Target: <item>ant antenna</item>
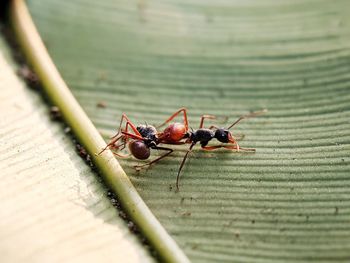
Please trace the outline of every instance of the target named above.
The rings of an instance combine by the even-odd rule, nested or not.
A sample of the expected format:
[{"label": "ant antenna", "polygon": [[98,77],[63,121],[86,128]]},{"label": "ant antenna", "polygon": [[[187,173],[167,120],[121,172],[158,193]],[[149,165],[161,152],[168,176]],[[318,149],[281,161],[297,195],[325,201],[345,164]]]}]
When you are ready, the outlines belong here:
[{"label": "ant antenna", "polygon": [[232,125],[227,128],[228,129],[230,129],[242,120],[248,118],[255,117],[259,115],[263,114],[267,112],[267,109],[263,109],[263,110],[250,113],[251,114],[244,115],[238,118]]}]

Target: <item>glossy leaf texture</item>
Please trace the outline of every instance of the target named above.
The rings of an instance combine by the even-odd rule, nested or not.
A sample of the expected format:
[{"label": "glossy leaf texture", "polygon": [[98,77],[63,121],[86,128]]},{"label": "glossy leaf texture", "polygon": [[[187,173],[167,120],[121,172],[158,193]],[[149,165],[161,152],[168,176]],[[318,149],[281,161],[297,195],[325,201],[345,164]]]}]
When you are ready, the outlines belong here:
[{"label": "glossy leaf texture", "polygon": [[127,224],[118,216],[118,212],[107,197],[107,190],[96,175],[77,153],[72,139],[64,130],[63,125],[50,119],[47,104],[16,75],[17,69],[24,74],[25,68],[19,69],[11,58],[11,51],[1,35],[0,38],[0,161],[1,174],[0,179],[0,234],[2,238],[0,242],[0,262],[7,262],[109,262],[113,261],[134,262],[154,262],[148,251],[129,230]]},{"label": "glossy leaf texture", "polygon": [[350,6],[348,1],[281,1],[277,0],[255,1],[199,1],[195,0],[141,1],[43,1],[37,0],[27,1],[33,18],[58,68],[83,107],[107,140],[116,130],[121,114],[125,113],[136,123],[160,124],[180,107],[187,107],[191,127],[197,128],[201,114],[211,114],[230,117],[226,124],[214,121],[210,123],[221,126],[229,125],[242,114],[265,108],[269,110],[266,115],[243,122],[232,131],[235,135],[244,134],[245,138],[240,143],[242,147],[254,147],[258,151],[254,154],[235,153],[223,150],[204,152],[197,147],[184,167],[179,192],[175,192],[175,177],[187,147],[177,145],[175,154],[146,171],[137,172],[132,168],[137,162],[131,158],[120,161],[147,204],[193,262],[295,262],[346,261],[350,256],[349,190],[350,180],[350,85],[349,81],[350,59]]}]

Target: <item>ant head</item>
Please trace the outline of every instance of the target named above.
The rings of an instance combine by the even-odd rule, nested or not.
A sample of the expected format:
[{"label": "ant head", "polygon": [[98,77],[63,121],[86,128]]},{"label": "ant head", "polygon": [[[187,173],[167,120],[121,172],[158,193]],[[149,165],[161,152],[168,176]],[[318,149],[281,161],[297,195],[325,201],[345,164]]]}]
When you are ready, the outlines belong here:
[{"label": "ant head", "polygon": [[215,138],[219,141],[223,143],[228,143],[232,137],[232,136],[228,129],[220,128],[215,131],[214,139]]}]

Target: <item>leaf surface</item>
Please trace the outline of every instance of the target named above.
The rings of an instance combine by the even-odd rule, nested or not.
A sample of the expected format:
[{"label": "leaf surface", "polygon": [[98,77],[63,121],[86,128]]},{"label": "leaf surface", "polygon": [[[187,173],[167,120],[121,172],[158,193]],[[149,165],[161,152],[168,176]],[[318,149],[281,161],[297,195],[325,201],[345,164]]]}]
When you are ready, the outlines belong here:
[{"label": "leaf surface", "polygon": [[[263,1],[126,1],[37,1],[28,2],[34,20],[57,66],[80,103],[107,140],[116,130],[121,114],[125,113],[136,123],[160,124],[181,106],[188,107],[191,128],[197,128],[201,114],[211,114],[229,117],[227,125],[241,115],[253,110],[266,108],[270,111],[264,116],[242,122],[232,133],[246,135],[240,146],[257,148],[256,154],[234,153],[227,151],[206,152],[195,150],[184,168],[180,184],[180,192],[176,194],[174,186],[177,170],[187,148],[183,146],[176,147],[176,153],[148,170],[138,173],[131,167],[138,162],[132,159],[119,160],[145,201],[193,262],[295,262],[346,261],[350,255],[349,207],[350,133],[349,37],[350,31],[348,1],[280,1],[275,0]],[[100,102],[105,103],[106,108],[96,107]]]},{"label": "leaf surface", "polygon": [[106,196],[106,190],[91,169],[77,154],[71,139],[64,131],[64,127],[50,120],[47,106],[34,91],[29,90],[16,74],[16,66],[11,59],[9,49],[0,36],[0,136],[0,167],[1,171],[0,180],[0,234],[2,238],[0,244],[0,262],[110,262],[114,261],[125,262],[153,262],[154,260],[130,231]]}]

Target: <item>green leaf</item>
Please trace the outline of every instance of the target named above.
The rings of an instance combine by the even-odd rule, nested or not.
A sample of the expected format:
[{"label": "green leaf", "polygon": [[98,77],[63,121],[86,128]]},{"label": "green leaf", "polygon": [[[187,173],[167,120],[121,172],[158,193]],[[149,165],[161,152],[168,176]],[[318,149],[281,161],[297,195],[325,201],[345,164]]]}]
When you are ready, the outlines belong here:
[{"label": "green leaf", "polygon": [[[246,135],[240,146],[257,148],[256,154],[233,153],[228,151],[203,152],[199,149],[194,152],[185,166],[180,183],[180,192],[176,193],[174,187],[176,174],[187,147],[179,146],[173,155],[146,171],[138,173],[133,169],[134,159],[120,160],[123,167],[149,207],[193,262],[294,262],[347,261],[350,256],[349,196],[350,146],[350,87],[349,83],[350,55],[349,1],[278,1],[190,1],[186,0],[150,1],[44,1],[29,1],[30,11],[54,61],[76,97],[93,122],[105,136],[106,140],[115,132],[120,116],[124,112],[136,123],[160,124],[173,112],[183,106],[188,108],[190,125],[196,129],[201,114],[228,116],[231,123],[239,116],[253,110],[266,108],[270,111],[264,116],[243,122],[232,132]],[[106,109],[95,106],[102,101],[106,103]]]},{"label": "green leaf", "polygon": [[75,150],[75,146],[64,131],[62,126],[50,120],[47,105],[16,76],[16,67],[10,58],[9,49],[0,35],[0,144],[1,148],[0,161],[0,207],[1,215],[0,234],[2,238],[0,244],[0,262],[66,262],[72,259],[76,262],[117,261],[122,262],[127,258],[132,262],[154,262],[148,252],[130,232],[106,196],[106,190],[101,184],[96,176],[77,154]]}]

